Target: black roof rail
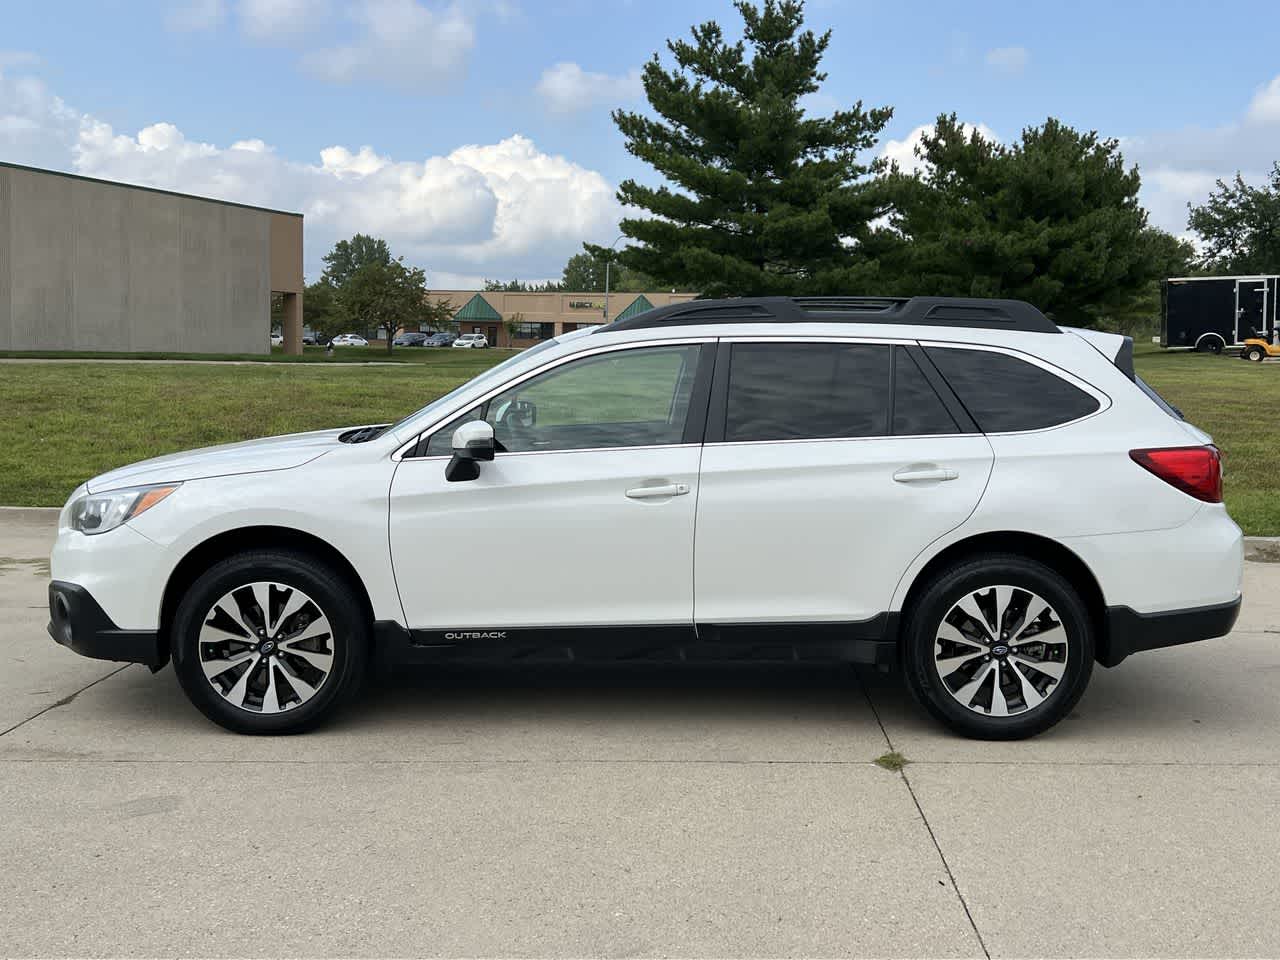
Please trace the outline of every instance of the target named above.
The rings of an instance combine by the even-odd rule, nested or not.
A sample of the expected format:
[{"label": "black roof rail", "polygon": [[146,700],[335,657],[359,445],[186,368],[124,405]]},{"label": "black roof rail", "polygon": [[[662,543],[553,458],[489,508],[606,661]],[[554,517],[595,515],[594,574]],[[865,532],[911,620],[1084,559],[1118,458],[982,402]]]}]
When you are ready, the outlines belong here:
[{"label": "black roof rail", "polygon": [[830,322],[907,324],[960,328],[996,329],[1044,333],[1061,333],[1060,329],[1036,307],[1023,301],[1003,299],[939,297],[750,297],[710,300],[693,300],[652,309],[597,328],[597,332],[630,330],[673,325],[692,325],[726,323],[776,323]]}]

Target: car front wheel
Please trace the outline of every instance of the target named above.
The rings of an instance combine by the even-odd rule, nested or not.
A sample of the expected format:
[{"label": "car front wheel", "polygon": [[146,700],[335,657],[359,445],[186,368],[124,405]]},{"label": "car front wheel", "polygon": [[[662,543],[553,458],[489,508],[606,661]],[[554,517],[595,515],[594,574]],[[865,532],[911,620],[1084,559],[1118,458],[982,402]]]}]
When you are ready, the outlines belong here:
[{"label": "car front wheel", "polygon": [[304,554],[279,551],[254,551],[235,555],[214,565],[189,588],[175,613],[173,639],[174,668],[187,696],[209,719],[232,731],[250,734],[286,734],[306,731],[332,716],[359,686],[367,658],[368,630],[360,603],[350,585],[324,565]]},{"label": "car front wheel", "polygon": [[1042,732],[1060,721],[1076,705],[1090,678],[1094,655],[1093,629],[1085,606],[1075,589],[1058,572],[1036,561],[1015,555],[989,555],[961,562],[935,575],[920,594],[904,625],[904,664],[908,685],[916,699],[936,718],[955,731],[969,737],[994,740],[1022,739]]}]

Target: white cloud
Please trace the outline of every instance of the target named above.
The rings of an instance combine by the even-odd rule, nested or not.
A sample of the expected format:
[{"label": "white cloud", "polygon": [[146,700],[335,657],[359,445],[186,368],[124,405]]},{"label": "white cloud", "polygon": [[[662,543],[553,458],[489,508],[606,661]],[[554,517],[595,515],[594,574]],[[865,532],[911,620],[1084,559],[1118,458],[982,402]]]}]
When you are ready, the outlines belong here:
[{"label": "white cloud", "polygon": [[1143,183],[1140,199],[1150,212],[1152,223],[1176,234],[1186,231],[1188,203],[1199,204],[1204,202],[1217,179],[1230,180],[1238,170],[1247,182],[1261,183],[1280,154],[1280,79],[1279,75],[1257,90],[1239,118],[1212,128],[1190,127],[1179,130],[1153,132],[1121,139],[1121,149],[1127,162],[1138,164]]},{"label": "white cloud", "polygon": [[466,62],[475,41],[474,27],[466,10],[458,4],[434,10],[415,0],[359,0],[349,6],[348,17],[357,26],[352,43],[312,51],[303,56],[303,67],[319,78],[337,83],[373,80],[410,92],[421,93],[446,86],[465,72]]},{"label": "white cloud", "polygon": [[41,166],[66,166],[78,136],[84,118],[48,89],[42,79],[29,75],[8,76],[0,66],[0,155],[7,160]]},{"label": "white cloud", "polygon": [[529,139],[517,133],[493,143],[462,146],[447,154],[416,160],[394,159],[366,145],[354,150],[338,144],[324,149],[313,163],[286,159],[261,138],[243,138],[226,147],[187,138],[175,124],[160,121],[129,135],[69,107],[37,78],[0,74],[0,156],[15,161],[109,179],[305,213],[307,274],[317,276],[320,258],[336,241],[360,231],[385,237],[395,252],[429,269],[435,282],[488,276],[553,277],[584,240],[602,241],[615,234],[620,212],[613,186],[598,173],[562,157],[544,153]]},{"label": "white cloud", "polygon": [[562,62],[544,70],[536,89],[548,110],[555,113],[572,113],[599,106],[613,106],[639,97],[643,91],[639,69],[617,76],[585,71],[575,62]]},{"label": "white cloud", "polygon": [[1280,123],[1280,74],[1258,90],[1252,100],[1246,115],[1247,121],[1254,124],[1267,124]]},{"label": "white cloud", "polygon": [[[904,138],[897,140],[891,139],[884,141],[881,150],[881,157],[895,164],[905,173],[922,172],[927,164],[915,153],[926,134],[931,135],[934,131],[934,124],[928,124],[915,127]],[[984,124],[980,123],[976,125],[962,122],[960,127],[967,136],[976,131],[986,140],[1000,142],[993,130]]]},{"label": "white cloud", "polygon": [[985,56],[985,62],[988,66],[1000,71],[1015,74],[1021,74],[1029,63],[1030,55],[1026,48],[1019,46],[1012,46],[990,49]]},{"label": "white cloud", "polygon": [[330,8],[329,0],[240,0],[238,11],[241,27],[248,36],[258,40],[270,40],[276,38],[295,35],[311,29],[328,15]]},{"label": "white cloud", "polygon": [[221,24],[227,15],[225,0],[187,0],[171,9],[166,16],[166,24],[170,30],[181,32],[195,32],[214,28]]},{"label": "white cloud", "polygon": [[0,50],[0,70],[37,66],[42,62],[42,58],[35,52],[19,50]]}]

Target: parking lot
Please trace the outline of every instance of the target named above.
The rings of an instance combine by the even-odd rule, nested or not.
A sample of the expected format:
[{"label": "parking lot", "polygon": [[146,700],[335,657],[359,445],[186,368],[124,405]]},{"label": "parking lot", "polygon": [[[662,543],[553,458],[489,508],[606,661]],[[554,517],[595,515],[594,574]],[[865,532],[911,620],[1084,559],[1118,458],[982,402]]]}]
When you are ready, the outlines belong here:
[{"label": "parking lot", "polygon": [[[50,513],[0,512],[0,953],[12,955],[282,955],[929,956],[1280,955],[1280,830],[1280,564],[1247,563],[1245,612],[1230,638],[1136,656],[1116,670],[1099,669],[1078,710],[1045,737],[996,745],[955,739],[925,719],[895,677],[827,669],[488,671],[409,674],[375,684],[340,722],[304,738],[237,738],[210,725],[183,698],[171,673],[85,660],[54,645],[45,632]],[[910,761],[900,774],[873,763],[892,749]]]}]

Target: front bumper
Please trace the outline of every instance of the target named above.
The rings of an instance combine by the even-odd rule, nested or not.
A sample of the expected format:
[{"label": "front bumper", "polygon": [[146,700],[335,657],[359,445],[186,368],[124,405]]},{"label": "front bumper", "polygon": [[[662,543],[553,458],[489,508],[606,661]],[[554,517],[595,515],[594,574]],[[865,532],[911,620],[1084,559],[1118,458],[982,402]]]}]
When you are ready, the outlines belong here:
[{"label": "front bumper", "polygon": [[158,670],[167,660],[167,650],[162,648],[156,631],[120,630],[89,592],[80,585],[54,580],[49,587],[50,622],[47,629],[55,641],[81,655],[95,659],[144,664]]},{"label": "front bumper", "polygon": [[1230,632],[1240,613],[1242,598],[1238,595],[1235,600],[1224,603],[1180,610],[1154,613],[1139,613],[1126,606],[1107,607],[1106,631],[1097,651],[1097,661],[1107,667],[1116,666],[1132,653],[1182,644],[1224,636]]}]

